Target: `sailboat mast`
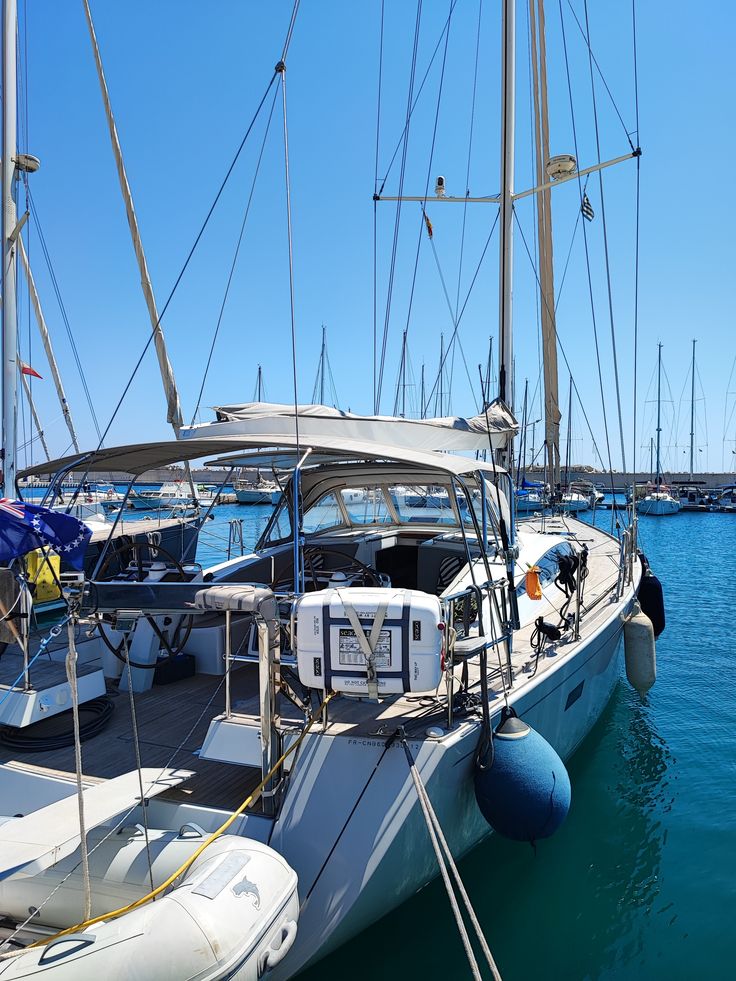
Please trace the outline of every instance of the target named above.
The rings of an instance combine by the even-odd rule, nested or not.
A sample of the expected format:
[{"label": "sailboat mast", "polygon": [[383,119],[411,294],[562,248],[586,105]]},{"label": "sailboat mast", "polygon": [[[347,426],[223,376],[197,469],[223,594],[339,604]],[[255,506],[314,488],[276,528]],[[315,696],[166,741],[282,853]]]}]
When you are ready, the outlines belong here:
[{"label": "sailboat mast", "polygon": [[405,328],[403,337],[402,360],[402,409],[401,414],[402,418],[406,418],[406,381],[407,359],[407,332]]},{"label": "sailboat mast", "polygon": [[257,373],[256,398],[257,403],[263,401],[262,371],[262,367],[259,363]]},{"label": "sailboat mast", "polygon": [[512,408],[511,378],[513,359],[512,324],[513,209],[515,130],[515,0],[503,0],[502,29],[502,117],[499,268],[499,398]]},{"label": "sailboat mast", "polygon": [[421,370],[420,395],[420,401],[419,405],[420,409],[420,417],[425,419],[425,411],[424,407],[425,401],[425,365],[422,361]]},{"label": "sailboat mast", "polygon": [[656,441],[656,473],[655,485],[658,490],[661,482],[660,472],[661,470],[660,453],[661,415],[661,355],[662,343],[658,343],[658,372],[657,395],[657,418]]},{"label": "sailboat mast", "polygon": [[326,335],[326,327],[322,324],[322,340],[320,360],[320,386],[319,393],[320,405],[324,404],[325,365]]},{"label": "sailboat mast", "polygon": [[3,361],[2,432],[3,459],[1,484],[3,496],[15,496],[17,460],[17,374],[16,251],[15,233],[17,224],[17,213],[14,195],[17,145],[16,90],[16,37],[17,9],[16,0],[3,0],[2,109],[3,142],[2,151],[2,259],[2,357]]},{"label": "sailboat mast", "polygon": [[526,463],[527,431],[528,422],[527,413],[528,385],[528,379],[525,380],[522,415],[522,427],[517,475],[517,487],[519,487],[520,481],[525,477]]},{"label": "sailboat mast", "polygon": [[484,397],[490,401],[490,398],[493,356],[493,339],[492,335],[489,339],[489,347],[485,377],[485,390]]},{"label": "sailboat mast", "polygon": [[[548,186],[538,193],[536,201],[539,250],[540,318],[542,336],[545,409],[545,439],[552,483],[556,485],[560,479],[560,415],[558,389],[557,344],[553,258],[551,191]],[[529,0],[529,14],[533,87],[537,183],[541,188],[547,181],[546,164],[550,157],[549,146],[549,120],[547,90],[546,44],[544,0]]]},{"label": "sailboat mast", "polygon": [[566,450],[565,473],[565,488],[569,489],[569,475],[571,460],[571,442],[572,420],[572,404],[573,380],[571,374],[570,378],[568,408],[567,431]]},{"label": "sailboat mast", "polygon": [[439,401],[439,413],[437,413],[441,418],[444,414],[444,410],[443,405],[444,401],[443,382],[444,345],[444,333],[441,333],[440,355],[439,364],[439,385],[438,389]]},{"label": "sailboat mast", "polygon": [[690,430],[690,479],[693,480],[694,468],[694,447],[695,425],[695,350],[696,340],[693,338],[692,345],[691,390],[691,407]]},{"label": "sailboat mast", "polygon": [[19,253],[25,274],[29,293],[39,331],[46,354],[64,419],[70,434],[74,451],[79,452],[79,445],[70,410],[65,393],[42,308],[29,261],[23,243],[22,237],[19,236],[17,241]]},{"label": "sailboat mast", "polygon": [[[141,285],[151,324],[156,354],[167,404],[167,420],[172,426],[177,439],[183,423],[181,406],[172,366],[169,359],[148,269],[130,187],[128,180],[117,130],[113,114],[108,90],[88,0],[83,1],[105,113],[120,186],[139,272]],[[185,468],[189,476],[189,464]]]}]

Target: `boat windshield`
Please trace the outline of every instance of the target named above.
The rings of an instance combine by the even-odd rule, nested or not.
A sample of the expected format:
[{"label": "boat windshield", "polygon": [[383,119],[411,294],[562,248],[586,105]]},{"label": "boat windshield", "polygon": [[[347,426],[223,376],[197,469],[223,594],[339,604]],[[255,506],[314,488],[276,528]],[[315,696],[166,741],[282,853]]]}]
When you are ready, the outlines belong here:
[{"label": "boat windshield", "polygon": [[[314,535],[334,529],[379,526],[414,525],[419,524],[459,528],[461,522],[470,529],[474,528],[471,507],[480,526],[482,519],[481,494],[477,491],[470,492],[470,506],[466,494],[460,491],[455,494],[450,484],[420,484],[377,483],[329,490],[307,508],[303,515],[302,524],[304,535]],[[271,523],[263,545],[267,546],[282,542],[292,535],[288,504],[282,500]],[[489,518],[492,512],[492,502],[488,500]]]}]

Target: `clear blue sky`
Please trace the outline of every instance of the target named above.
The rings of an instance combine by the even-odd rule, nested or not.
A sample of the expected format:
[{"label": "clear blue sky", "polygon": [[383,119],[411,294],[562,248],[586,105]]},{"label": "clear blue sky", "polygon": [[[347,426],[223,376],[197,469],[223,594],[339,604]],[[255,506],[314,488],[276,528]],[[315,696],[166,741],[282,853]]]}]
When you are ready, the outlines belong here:
[{"label": "clear blue sky", "polygon": [[[689,342],[698,337],[698,369],[706,401],[698,401],[700,459],[721,467],[725,390],[736,348],[733,330],[733,202],[720,179],[734,156],[733,8],[715,2],[701,18],[690,3],[637,3],[642,174],[640,301],[639,447],[646,445],[653,427],[652,380],[660,338],[673,401],[664,404],[665,463],[674,466],[689,438]],[[93,13],[157,299],[163,305],[279,57],[292,4],[168,0],[98,3]],[[372,400],[372,230],[380,1],[303,0],[287,63],[300,401],[310,400],[324,322],[340,406],[370,412]],[[150,331],[118,187],[81,3],[20,0],[20,44],[23,58],[22,145],[43,160],[32,191],[99,420],[104,426]],[[252,399],[257,364],[262,362],[268,399],[291,401],[292,389],[281,116],[278,102],[199,417],[210,419],[209,405]],[[163,323],[187,421],[192,417],[264,131],[265,113],[259,121]],[[444,174],[449,193],[465,193],[478,0],[458,0],[453,14],[431,175]],[[627,452],[631,463],[635,164],[629,162],[605,172],[604,185]],[[601,452],[606,456],[582,236],[578,228],[558,309],[558,329]],[[470,185],[472,195],[498,192],[499,3],[484,1]],[[403,126],[416,7],[410,2],[387,0],[379,169],[383,177]],[[455,358],[451,410],[460,415],[475,411],[477,368],[497,327],[497,233],[469,299],[459,331],[474,386],[472,393],[458,352]],[[630,4],[589,0],[592,47],[629,131],[635,128]],[[430,243],[423,237],[409,325],[410,360],[416,382],[423,359],[433,381],[442,331],[448,339],[453,329]],[[381,410],[391,412],[420,224],[419,205],[403,206]],[[153,351],[149,352],[107,442],[166,437],[165,407]],[[620,467],[598,182],[594,177],[587,188],[597,218],[587,227],[614,468]],[[27,244],[83,445],[97,440],[34,227]],[[539,374],[535,280],[521,237],[516,235],[515,280],[517,402],[526,377],[534,388]],[[586,49],[567,1],[563,0],[581,167],[596,160]],[[574,151],[557,1],[547,3],[552,153]],[[404,193],[423,194],[439,87],[441,47],[412,119]],[[63,453],[69,444],[25,297],[21,300],[21,355],[46,377],[33,388],[53,452]],[[532,184],[526,3],[518,3],[517,190]],[[453,307],[456,303],[463,207],[429,204],[438,258]],[[497,209],[492,204],[469,207],[460,291],[462,303]],[[580,206],[576,181],[553,193],[558,287]],[[417,63],[421,78],[449,13],[448,0],[424,0]],[[597,77],[602,158],[627,153],[625,133]],[[379,328],[383,327],[394,205],[379,205]],[[593,452],[579,405],[573,409],[573,458],[593,462]],[[535,233],[529,201],[518,204],[518,220],[531,246]],[[386,193],[397,193],[399,158],[386,183]],[[566,409],[568,377],[561,358],[560,397]],[[726,465],[730,469],[736,424],[727,432]],[[582,0],[570,0],[582,19]]]}]

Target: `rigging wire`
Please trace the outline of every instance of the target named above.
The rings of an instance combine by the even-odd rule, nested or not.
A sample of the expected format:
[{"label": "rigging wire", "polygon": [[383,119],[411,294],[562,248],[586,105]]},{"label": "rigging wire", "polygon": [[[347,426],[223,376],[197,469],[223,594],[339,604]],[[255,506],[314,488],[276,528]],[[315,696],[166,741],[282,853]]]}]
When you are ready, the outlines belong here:
[{"label": "rigging wire", "polygon": [[[454,339],[458,332],[468,301],[473,290],[479,273],[494,232],[499,220],[500,210],[498,210],[494,221],[482,251],[460,312],[454,322],[455,326],[450,341],[450,346],[454,341]],[[426,398],[422,411],[426,413],[438,384],[439,373],[433,387]],[[442,363],[444,366],[444,358]]]},{"label": "rigging wire", "polygon": [[[173,299],[215,209],[232,173],[249,136],[278,74],[275,68],[273,74],[239,145],[192,245],[156,322],[150,332],[147,340],[100,439],[97,450],[100,449],[124,401],[165,314]],[[84,480],[89,471],[85,470]]]},{"label": "rigging wire", "polygon": [[380,189],[378,193],[382,194],[391,171],[412,115],[416,107],[429,74],[446,32],[449,28],[451,17],[458,0],[452,0],[449,13],[438,39],[418,89],[416,95],[411,103],[407,116],[406,122],[389,162],[389,164],[383,177]]},{"label": "rigging wire", "polygon": [[474,129],[480,42],[481,30],[482,6],[483,0],[478,0],[478,16],[477,25],[471,105],[470,124],[465,184],[466,188],[466,199],[463,205],[463,214],[456,296],[455,309],[455,317],[457,317],[459,306],[463,264],[466,227],[466,222],[468,203],[467,199],[470,195],[470,174]]},{"label": "rigging wire", "polygon": [[275,89],[266,125],[244,214],[220,309],[211,343],[195,408],[192,417],[191,424],[193,425],[200,407],[206,382],[229,294],[234,275],[245,230],[251,207],[265,149],[270,129],[279,89]]},{"label": "rigging wire", "polygon": [[[459,322],[456,321],[452,306],[433,237],[431,237],[430,242],[445,299],[454,329],[450,342],[440,365],[440,372],[444,367],[446,359],[454,349],[456,341],[460,349],[465,369],[471,391],[478,411],[480,409],[464,351],[460,342],[458,331]],[[454,360],[452,360],[449,379],[451,385]],[[426,214],[422,208],[423,218],[426,222]]]},{"label": "rigging wire", "polygon": [[[300,453],[300,447],[298,413],[297,356],[296,335],[294,283],[293,248],[290,177],[289,162],[286,81],[286,67],[283,60],[275,67],[281,76],[282,107],[283,113],[284,161],[284,174],[285,184],[288,254],[290,314],[293,388],[295,414],[294,419],[297,457]],[[294,529],[294,536],[298,535],[298,529]],[[295,8],[299,6],[297,1]]]},{"label": "rigging wire", "polygon": [[95,430],[101,446],[104,439],[99,423],[78,350],[61,292],[49,250],[46,241],[38,209],[29,187],[27,191],[30,210],[38,235],[38,239],[47,268],[49,276],[69,341],[72,352]]},{"label": "rigging wire", "polygon": [[[582,222],[585,252],[588,287],[598,375],[608,467],[611,483],[612,494],[614,492],[613,481],[613,472],[603,379],[595,307],[588,241],[586,226]],[[566,37],[565,25],[562,4],[562,0],[558,0],[559,6],[562,39],[565,62],[574,146],[576,159],[579,159],[577,132],[572,94],[572,87]],[[577,178],[581,203],[583,199],[583,191],[581,179],[579,173]]]},{"label": "rigging wire", "polygon": [[[407,334],[409,330],[415,292],[421,246],[425,227],[429,228],[425,211],[429,192],[433,163],[444,82],[450,34],[448,17],[448,28],[445,34],[445,42],[436,103],[432,136],[422,206],[422,213],[419,222],[415,257],[405,327]],[[452,318],[452,309],[442,275],[441,277],[443,286]],[[433,239],[429,235],[435,255],[439,270],[439,264]],[[456,1],[451,2],[450,18]]]},{"label": "rigging wire", "polygon": [[[614,376],[621,452],[622,468],[626,473],[625,442],[624,438],[616,339],[608,242],[608,237],[603,178],[603,172],[599,169],[598,174],[606,277]],[[602,164],[601,156],[597,104],[593,70],[592,51],[590,44],[590,32],[588,12],[588,0],[584,0],[585,20],[588,48],[592,102],[597,159],[598,165]]]},{"label": "rigging wire", "polygon": [[379,414],[381,391],[386,355],[386,351],[395,273],[402,202],[408,147],[409,127],[411,116],[421,18],[422,0],[418,0],[414,34],[407,104],[406,119],[403,134],[403,144],[399,180],[398,200],[396,206],[387,291],[386,307],[381,346],[380,365],[374,398],[374,413]]},{"label": "rigging wire", "polygon": [[378,82],[375,147],[374,184],[373,215],[373,365],[373,400],[375,406],[376,392],[378,295],[377,267],[378,263],[378,248],[377,243],[378,231],[377,227],[378,185],[378,173],[380,141],[381,107],[383,68],[385,0],[381,0]]},{"label": "rigging wire", "polygon": [[[591,48],[589,34],[587,35],[572,5],[571,0],[566,0],[571,11],[588,50],[589,57],[594,65],[602,81],[615,112],[621,124],[632,151],[636,149],[630,137],[630,131],[628,130],[600,66]],[[637,141],[638,139],[638,96],[636,99],[637,121]],[[584,0],[586,11],[586,28],[587,26],[587,0]]]},{"label": "rigging wire", "polygon": [[[558,331],[557,334],[557,343],[570,376],[573,388],[581,408],[596,453],[602,462],[603,458],[598,447],[589,418],[586,411],[579,391],[572,372],[572,368],[567,356],[566,352]],[[540,293],[542,296],[541,284],[536,266],[521,225],[515,212],[515,218],[527,256],[531,264]],[[613,472],[609,469],[611,480],[613,480]]]}]

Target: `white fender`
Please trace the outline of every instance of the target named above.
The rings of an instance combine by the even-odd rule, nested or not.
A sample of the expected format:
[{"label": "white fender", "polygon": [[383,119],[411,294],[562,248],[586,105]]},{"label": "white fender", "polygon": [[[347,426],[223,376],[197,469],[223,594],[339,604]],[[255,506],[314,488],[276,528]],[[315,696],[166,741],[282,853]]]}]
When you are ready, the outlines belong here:
[{"label": "white fender", "polygon": [[656,644],[652,622],[642,611],[639,603],[635,602],[630,616],[626,619],[623,630],[626,674],[629,682],[642,696],[646,694],[656,681]]}]

